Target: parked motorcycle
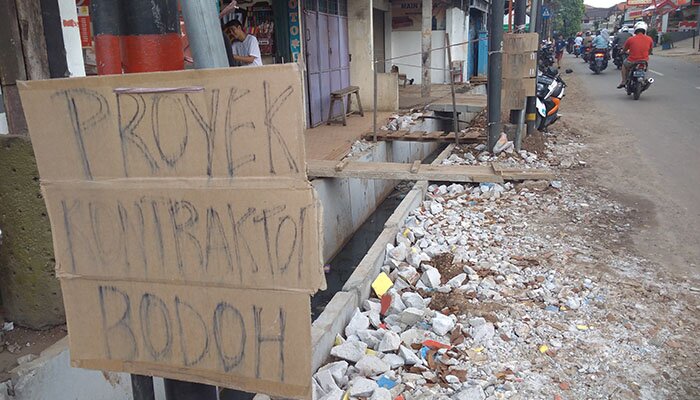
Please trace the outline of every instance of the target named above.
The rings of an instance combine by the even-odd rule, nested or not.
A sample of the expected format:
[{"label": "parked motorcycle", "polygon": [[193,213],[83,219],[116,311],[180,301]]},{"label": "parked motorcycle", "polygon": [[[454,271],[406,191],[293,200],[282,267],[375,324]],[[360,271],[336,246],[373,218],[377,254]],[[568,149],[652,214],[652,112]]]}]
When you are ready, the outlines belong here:
[{"label": "parked motorcycle", "polygon": [[625,55],[621,48],[619,46],[615,46],[614,48],[613,46],[613,62],[615,65],[617,69],[621,69],[624,61]]},{"label": "parked motorcycle", "polygon": [[544,131],[551,125],[559,119],[558,111],[560,106],[560,103],[565,94],[565,89],[566,85],[556,68],[550,67],[545,70],[538,73],[537,79],[536,102],[536,126],[539,131]]},{"label": "parked motorcycle", "polygon": [[593,74],[598,74],[607,68],[608,64],[607,55],[607,49],[594,49],[590,55],[589,68],[595,73]]},{"label": "parked motorcycle", "polygon": [[538,68],[543,71],[550,67],[554,65],[554,47],[550,44],[544,43],[540,48],[538,55]]},{"label": "parked motorcycle", "polygon": [[654,78],[646,78],[646,72],[648,68],[648,63],[645,61],[636,61],[630,68],[627,78],[625,87],[628,95],[633,95],[634,100],[638,100],[640,97],[642,92],[648,89],[650,85],[654,82]]}]

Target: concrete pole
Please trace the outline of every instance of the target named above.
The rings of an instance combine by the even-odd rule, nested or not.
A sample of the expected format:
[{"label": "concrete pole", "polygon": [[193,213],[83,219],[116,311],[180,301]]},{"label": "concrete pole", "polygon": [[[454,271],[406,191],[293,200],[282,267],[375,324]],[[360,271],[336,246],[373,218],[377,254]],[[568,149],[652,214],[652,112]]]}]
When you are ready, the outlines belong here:
[{"label": "concrete pole", "polygon": [[218,15],[218,11],[215,2],[202,0],[189,0],[180,2],[190,45],[196,69],[211,68],[221,68],[229,66],[219,20]]},{"label": "concrete pole", "polygon": [[[525,114],[526,126],[526,134],[529,135],[536,133],[536,96],[527,96]],[[539,9],[540,4],[539,0],[532,0],[530,16],[530,20],[529,33],[537,33],[536,26],[540,18]]]},{"label": "concrete pole", "polygon": [[492,151],[502,131],[501,114],[502,60],[503,38],[503,30],[504,0],[494,0],[491,4],[491,11],[489,15],[489,55],[488,64],[489,68],[487,80],[488,93],[487,98],[488,120],[488,150]]},{"label": "concrete pole", "polygon": [[421,36],[422,66],[421,95],[423,97],[430,97],[431,93],[431,75],[430,71],[431,61],[431,55],[432,17],[432,0],[423,0],[422,5],[422,32]]}]

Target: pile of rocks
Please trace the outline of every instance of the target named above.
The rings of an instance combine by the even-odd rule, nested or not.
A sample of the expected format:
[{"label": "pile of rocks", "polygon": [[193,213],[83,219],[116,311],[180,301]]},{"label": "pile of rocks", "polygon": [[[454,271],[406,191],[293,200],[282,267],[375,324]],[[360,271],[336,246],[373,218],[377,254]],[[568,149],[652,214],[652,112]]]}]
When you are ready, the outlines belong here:
[{"label": "pile of rocks", "polygon": [[422,122],[422,119],[425,114],[423,112],[419,112],[415,110],[411,110],[411,112],[403,115],[398,114],[394,114],[390,116],[385,126],[380,127],[381,130],[388,131],[409,130],[413,126],[417,124]]},{"label": "pile of rocks", "polygon": [[505,151],[498,152],[498,154],[494,154],[486,150],[486,145],[482,144],[470,145],[463,145],[447,158],[443,161],[443,165],[485,165],[493,162],[497,162],[507,166],[514,166],[525,168],[533,168],[548,169],[552,166],[547,159],[541,159],[537,154],[524,150],[517,152],[512,148],[512,142],[506,142],[511,144],[511,146],[507,146]]},{"label": "pile of rocks", "polygon": [[[672,332],[643,316],[652,308],[638,306],[638,293],[619,288],[620,275],[601,281],[601,275],[590,273],[589,267],[601,262],[604,247],[590,237],[600,233],[594,229],[609,229],[612,238],[629,230],[629,225],[618,221],[631,210],[569,182],[530,181],[519,184],[431,185],[422,205],[411,212],[396,237],[395,244],[387,246],[383,271],[394,284],[383,296],[370,298],[357,310],[331,352],[332,362],[320,368],[313,378],[314,399],[460,399],[550,398],[609,398],[638,398],[640,384],[663,368],[661,362],[651,365],[647,360],[660,360],[665,350],[658,344],[675,341]],[[606,264],[626,272],[631,280],[649,276],[642,259],[606,252]],[[561,229],[537,222],[555,214],[568,219]],[[656,383],[655,395],[670,393]]]}]

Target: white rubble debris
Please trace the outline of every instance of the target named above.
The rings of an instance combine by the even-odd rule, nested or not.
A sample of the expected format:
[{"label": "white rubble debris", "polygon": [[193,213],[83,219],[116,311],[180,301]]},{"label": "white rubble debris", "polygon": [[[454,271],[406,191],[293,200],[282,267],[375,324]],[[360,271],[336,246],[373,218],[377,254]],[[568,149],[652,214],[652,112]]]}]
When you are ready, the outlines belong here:
[{"label": "white rubble debris", "polygon": [[[636,304],[622,298],[619,280],[635,283],[646,262],[630,256],[604,252],[592,228],[609,229],[615,238],[632,229],[619,221],[630,209],[565,180],[504,183],[430,185],[424,202],[411,212],[396,235],[396,244],[387,245],[383,270],[395,283],[388,292],[392,300],[386,315],[381,315],[378,299],[363,302],[364,311],[356,310],[345,330],[346,339],[330,351],[336,361],[321,368],[314,378],[323,398],[339,398],[337,387],[352,398],[393,399],[400,394],[407,400],[432,399],[485,400],[545,398],[673,398],[676,393],[657,390],[659,379],[670,382],[681,378],[674,369],[658,361],[669,344],[681,346],[669,327],[650,323],[649,305]],[[522,166],[564,169],[579,165],[581,146],[574,143],[547,144],[544,156],[524,151],[490,155],[482,145],[458,148],[443,163],[476,165],[495,161]],[[537,222],[553,215],[565,216],[570,224],[548,225]],[[674,286],[656,283],[655,291],[670,297]],[[392,120],[399,127],[409,120],[398,116]],[[602,269],[617,273],[608,279]],[[379,386],[388,380],[392,382],[392,388]],[[698,283],[687,282],[686,287],[698,287]],[[632,362],[643,367],[630,369]]]}]

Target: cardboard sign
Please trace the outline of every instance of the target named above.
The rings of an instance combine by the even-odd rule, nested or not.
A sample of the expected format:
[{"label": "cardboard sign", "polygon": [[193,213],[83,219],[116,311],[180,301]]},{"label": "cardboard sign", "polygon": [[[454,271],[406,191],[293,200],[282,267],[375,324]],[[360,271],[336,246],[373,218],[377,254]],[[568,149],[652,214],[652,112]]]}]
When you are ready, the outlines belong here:
[{"label": "cardboard sign", "polygon": [[90,77],[18,83],[32,139],[52,228],[58,271],[64,296],[74,366],[160,376],[288,397],[303,398],[310,396],[310,294],[326,287],[321,258],[320,204],[307,178],[304,148],[301,77],[296,63],[279,66]]}]

